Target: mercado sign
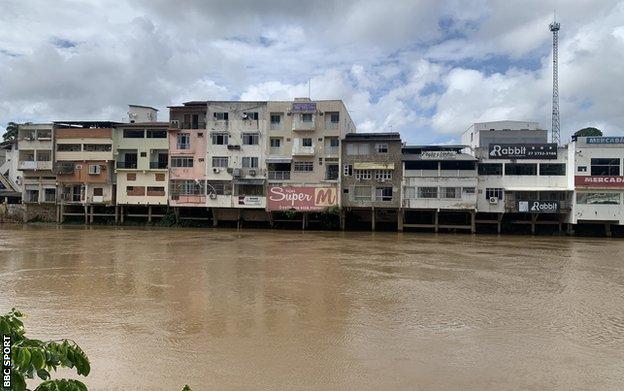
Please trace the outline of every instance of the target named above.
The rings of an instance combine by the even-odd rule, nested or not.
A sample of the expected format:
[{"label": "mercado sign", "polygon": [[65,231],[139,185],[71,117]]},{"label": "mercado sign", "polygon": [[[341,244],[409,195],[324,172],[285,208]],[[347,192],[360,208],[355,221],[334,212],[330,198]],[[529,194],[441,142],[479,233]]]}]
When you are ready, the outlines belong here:
[{"label": "mercado sign", "polygon": [[624,144],[624,137],[587,137],[586,142],[588,144]]},{"label": "mercado sign", "polygon": [[268,192],[267,209],[271,211],[285,211],[289,210],[304,211],[321,211],[331,206],[337,205],[337,190],[335,187],[291,186],[271,186]]},{"label": "mercado sign", "polygon": [[559,209],[559,201],[527,200],[518,200],[518,212],[523,213],[558,213]]},{"label": "mercado sign", "polygon": [[293,102],[291,112],[297,113],[306,112],[315,112],[316,110],[316,103],[312,102]]},{"label": "mercado sign", "polygon": [[624,176],[575,176],[575,187],[596,188],[624,188]]},{"label": "mercado sign", "polygon": [[489,144],[489,157],[492,159],[557,159],[557,143],[545,143],[543,144]]}]

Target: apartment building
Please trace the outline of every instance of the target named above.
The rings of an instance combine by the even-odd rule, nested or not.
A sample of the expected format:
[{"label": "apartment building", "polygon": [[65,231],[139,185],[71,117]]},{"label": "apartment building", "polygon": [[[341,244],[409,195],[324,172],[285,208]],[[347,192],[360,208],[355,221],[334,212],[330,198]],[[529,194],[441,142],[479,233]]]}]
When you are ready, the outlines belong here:
[{"label": "apartment building", "polygon": [[65,205],[113,205],[115,201],[115,195],[113,183],[114,168],[113,141],[113,129],[118,123],[103,121],[71,121],[55,123],[55,157],[53,171],[57,175],[58,189],[61,203]]},{"label": "apartment building", "polygon": [[[346,134],[355,132],[355,126],[342,100],[327,100],[313,101],[307,98],[297,98],[293,101],[267,101],[267,111],[269,116],[266,164],[268,183],[268,191],[267,210],[272,211],[297,210],[302,211],[319,211],[331,206],[339,206],[340,196],[338,189],[340,182],[340,141]],[[314,194],[329,195],[329,201],[315,199]]]},{"label": "apartment building", "polygon": [[[267,102],[215,101],[207,101],[207,106],[206,169],[206,175],[207,207],[225,209],[232,208],[259,208],[264,210],[266,206],[265,184],[266,178],[265,159],[267,142],[267,126],[269,118],[267,114]],[[228,210],[220,210],[222,215]]]},{"label": "apartment building", "polygon": [[50,123],[36,124],[30,123],[19,125],[18,130],[17,141],[19,146],[18,161],[18,168],[22,173],[22,201],[26,204],[42,204],[40,203],[54,204],[56,200],[56,178],[52,171],[54,155],[53,141],[54,133],[54,125]]},{"label": "apartment building", "polygon": [[114,153],[116,164],[115,168],[116,180],[116,204],[121,205],[168,205],[168,186],[169,174],[168,170],[169,158],[169,139],[167,122],[136,122],[127,124],[120,124],[114,131]]},{"label": "apartment building", "polygon": [[607,228],[607,233],[610,234],[610,224],[624,224],[624,176],[624,137],[575,137],[569,145],[571,159],[574,163],[569,179],[575,190],[575,195],[570,220],[571,224],[584,223],[604,223]]},{"label": "apartment building", "polygon": [[169,106],[170,112],[170,119],[168,131],[169,143],[169,202],[170,206],[202,207],[206,206],[206,130],[206,121],[207,105],[205,101],[185,102],[182,106]]},{"label": "apartment building", "polygon": [[22,190],[21,184],[22,182],[22,173],[18,169],[19,152],[17,140],[4,141],[0,143],[0,202],[4,202],[17,203],[21,202]]}]

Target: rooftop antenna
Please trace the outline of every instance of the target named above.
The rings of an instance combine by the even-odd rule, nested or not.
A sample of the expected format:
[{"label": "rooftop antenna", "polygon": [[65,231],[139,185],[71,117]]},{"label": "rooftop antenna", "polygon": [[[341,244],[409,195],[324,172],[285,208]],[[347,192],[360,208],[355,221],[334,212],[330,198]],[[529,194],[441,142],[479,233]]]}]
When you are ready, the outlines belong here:
[{"label": "rooftop antenna", "polygon": [[551,141],[553,143],[560,144],[560,121],[559,102],[558,79],[558,33],[560,29],[560,23],[556,21],[556,12],[555,10],[553,22],[549,26],[550,30],[553,34],[553,79],[552,102],[552,118]]}]

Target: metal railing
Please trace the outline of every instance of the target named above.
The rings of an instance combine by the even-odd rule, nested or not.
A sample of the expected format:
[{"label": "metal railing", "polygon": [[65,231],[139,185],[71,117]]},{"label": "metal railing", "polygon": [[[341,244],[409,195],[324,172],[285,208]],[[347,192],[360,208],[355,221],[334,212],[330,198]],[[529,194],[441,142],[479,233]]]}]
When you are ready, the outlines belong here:
[{"label": "metal railing", "polygon": [[116,163],[116,168],[125,169],[136,169],[137,167],[137,163],[135,162],[131,162],[119,161],[117,162]]},{"label": "metal railing", "polygon": [[151,162],[149,163],[150,169],[167,169],[168,167],[168,166],[167,162]]},{"label": "metal railing", "polygon": [[268,171],[268,179],[271,180],[290,180],[290,176],[291,172],[289,171]]}]

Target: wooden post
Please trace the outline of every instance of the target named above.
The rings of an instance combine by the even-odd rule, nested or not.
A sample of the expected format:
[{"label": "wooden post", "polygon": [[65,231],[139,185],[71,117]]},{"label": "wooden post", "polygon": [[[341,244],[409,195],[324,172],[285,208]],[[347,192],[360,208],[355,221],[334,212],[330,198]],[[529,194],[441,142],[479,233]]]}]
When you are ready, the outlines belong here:
[{"label": "wooden post", "polygon": [[152,207],[150,204],[148,207],[148,222],[151,223],[152,221]]},{"label": "wooden post", "polygon": [[473,211],[471,213],[471,233],[476,233],[476,213],[477,212]]},{"label": "wooden post", "polygon": [[398,232],[402,232],[404,228],[404,212],[403,208],[399,208],[397,214],[397,228]]},{"label": "wooden post", "polygon": [[439,229],[439,212],[437,209],[434,213],[434,232],[437,233],[438,233]]},{"label": "wooden post", "polygon": [[371,210],[371,227],[372,231],[375,231],[376,229],[376,212],[374,207],[372,207]]}]

